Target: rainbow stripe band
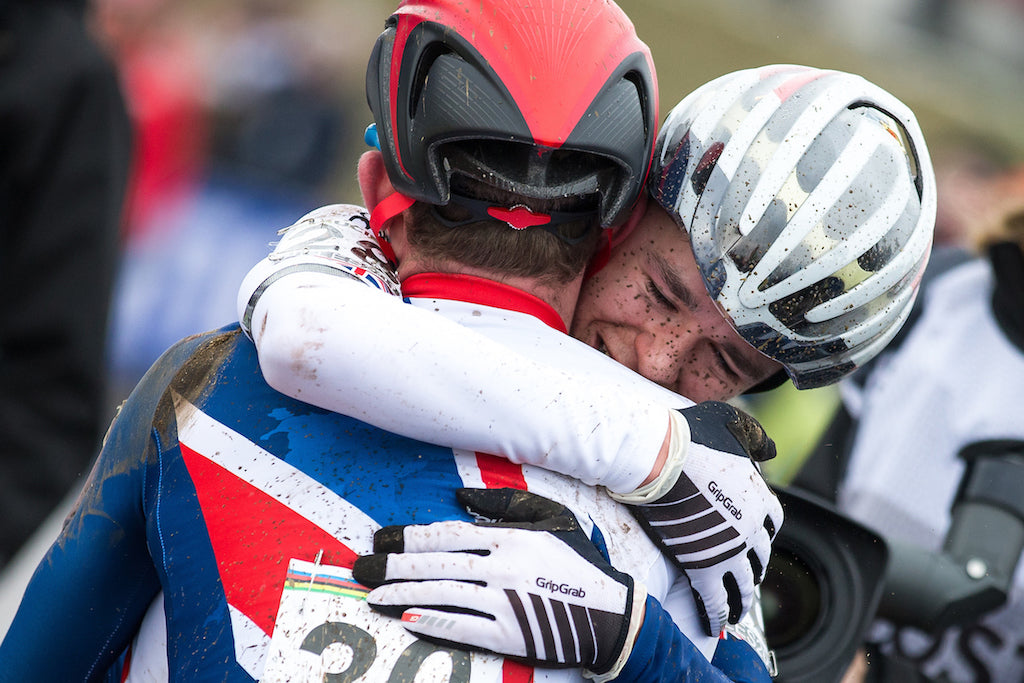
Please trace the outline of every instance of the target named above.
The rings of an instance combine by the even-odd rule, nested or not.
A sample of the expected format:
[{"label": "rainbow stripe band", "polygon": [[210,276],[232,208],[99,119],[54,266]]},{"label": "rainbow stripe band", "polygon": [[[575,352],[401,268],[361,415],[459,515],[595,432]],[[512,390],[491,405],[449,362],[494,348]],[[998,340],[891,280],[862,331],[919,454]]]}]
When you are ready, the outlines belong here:
[{"label": "rainbow stripe band", "polygon": [[343,596],[355,599],[364,600],[370,589],[348,578],[327,575],[316,574],[312,572],[290,569],[287,574],[283,590],[301,590],[309,592],[316,592]]}]

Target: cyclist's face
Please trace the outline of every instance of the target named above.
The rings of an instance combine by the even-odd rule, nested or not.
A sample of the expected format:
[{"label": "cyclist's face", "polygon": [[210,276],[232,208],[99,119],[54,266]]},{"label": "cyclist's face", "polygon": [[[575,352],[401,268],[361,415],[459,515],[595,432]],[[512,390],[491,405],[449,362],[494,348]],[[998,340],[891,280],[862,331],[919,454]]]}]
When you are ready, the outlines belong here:
[{"label": "cyclist's face", "polygon": [[780,372],[782,366],[758,352],[741,338],[706,291],[686,235],[665,211],[651,201],[643,218],[631,235],[615,249],[607,265],[584,283],[572,326],[573,335],[649,379],[695,401],[729,399]]}]

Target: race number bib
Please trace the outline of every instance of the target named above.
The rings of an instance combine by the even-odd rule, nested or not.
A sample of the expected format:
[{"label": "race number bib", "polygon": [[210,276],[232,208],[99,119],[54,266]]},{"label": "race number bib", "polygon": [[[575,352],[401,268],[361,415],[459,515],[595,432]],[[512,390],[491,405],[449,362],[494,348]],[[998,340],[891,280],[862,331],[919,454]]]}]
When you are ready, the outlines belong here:
[{"label": "race number bib", "polygon": [[398,621],[373,612],[364,599],[369,589],[353,581],[349,569],[291,559],[261,683],[353,683],[357,682],[420,683],[455,683],[502,680],[502,660],[496,657],[445,648],[419,639],[407,632]]}]

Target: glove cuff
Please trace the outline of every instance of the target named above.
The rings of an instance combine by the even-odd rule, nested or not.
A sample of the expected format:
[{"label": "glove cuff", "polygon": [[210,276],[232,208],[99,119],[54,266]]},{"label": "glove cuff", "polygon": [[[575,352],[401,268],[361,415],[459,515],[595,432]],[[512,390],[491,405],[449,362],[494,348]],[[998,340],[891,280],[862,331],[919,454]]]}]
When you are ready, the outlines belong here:
[{"label": "glove cuff", "polygon": [[669,418],[670,422],[669,426],[670,432],[668,457],[659,476],[647,484],[639,487],[630,493],[620,494],[609,492],[610,496],[615,500],[626,505],[640,505],[661,499],[674,487],[680,476],[687,455],[690,442],[690,429],[685,417],[679,411],[671,410]]},{"label": "glove cuff", "polygon": [[598,683],[606,683],[618,678],[630,657],[638,634],[643,624],[648,593],[646,587],[642,582],[634,580],[629,616],[623,644],[621,651],[609,670],[600,674],[587,670],[582,671],[583,677],[594,680]]}]

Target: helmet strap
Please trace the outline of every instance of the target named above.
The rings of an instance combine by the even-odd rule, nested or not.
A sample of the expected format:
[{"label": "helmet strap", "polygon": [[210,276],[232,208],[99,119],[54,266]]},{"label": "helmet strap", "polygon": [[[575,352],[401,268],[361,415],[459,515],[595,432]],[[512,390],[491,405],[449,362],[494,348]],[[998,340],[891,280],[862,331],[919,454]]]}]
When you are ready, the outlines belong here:
[{"label": "helmet strap", "polygon": [[369,221],[370,227],[380,244],[381,250],[390,261],[397,264],[397,260],[384,227],[391,219],[399,215],[414,204],[415,200],[398,192],[394,192],[380,201],[371,211]]}]

